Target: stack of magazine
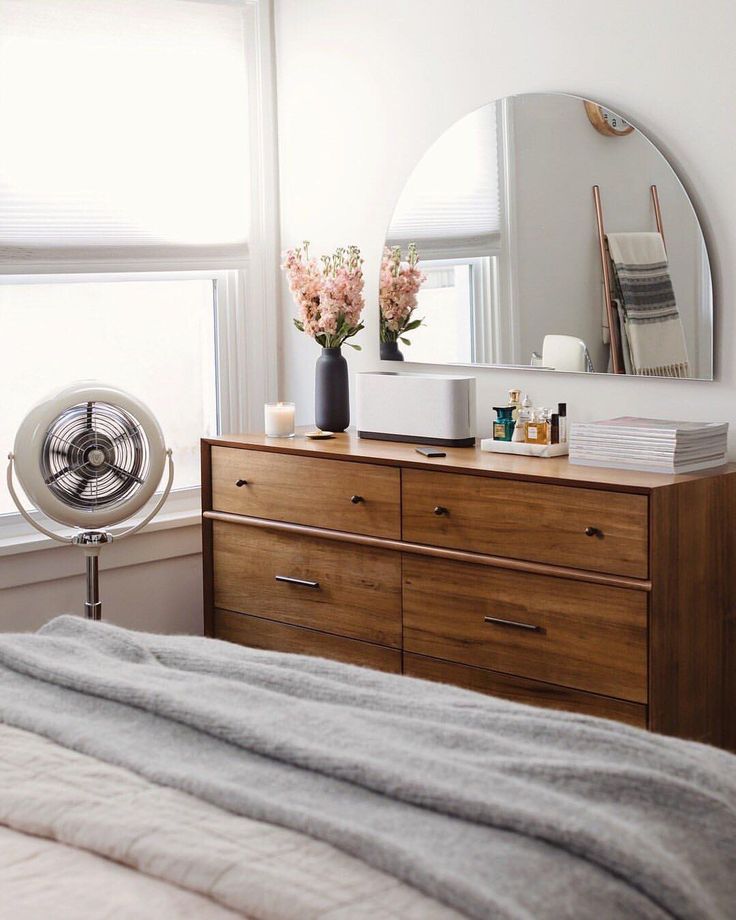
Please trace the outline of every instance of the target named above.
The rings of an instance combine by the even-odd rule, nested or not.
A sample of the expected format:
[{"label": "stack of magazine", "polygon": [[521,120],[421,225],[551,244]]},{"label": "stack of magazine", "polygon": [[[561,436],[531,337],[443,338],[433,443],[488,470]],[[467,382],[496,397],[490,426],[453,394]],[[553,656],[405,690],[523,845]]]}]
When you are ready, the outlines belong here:
[{"label": "stack of magazine", "polygon": [[719,466],[726,463],[728,423],[698,422],[685,422],[633,417],[620,417],[589,423],[572,423],[570,435],[569,458],[571,463],[581,465],[618,468],[663,473],[684,473]]}]

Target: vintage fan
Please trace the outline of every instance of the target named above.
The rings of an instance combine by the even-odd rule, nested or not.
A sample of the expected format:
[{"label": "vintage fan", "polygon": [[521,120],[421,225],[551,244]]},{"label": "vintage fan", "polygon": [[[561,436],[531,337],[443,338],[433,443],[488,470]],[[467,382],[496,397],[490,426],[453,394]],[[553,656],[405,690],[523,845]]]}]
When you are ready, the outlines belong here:
[{"label": "vintage fan", "polygon": [[[86,557],[87,578],[85,612],[89,619],[101,619],[101,603],[99,597],[98,559],[101,548],[114,539],[106,528],[133,516],[151,498],[160,482],[168,459],[168,480],[160,500],[145,518],[114,538],[119,540],[140,530],[160,511],[171,489],[174,473],[172,451],[166,448],[162,432],[152,412],[136,398],[114,387],[84,380],[39,403],[27,415],[19,427],[7,469],[7,481],[9,492],[22,516],[37,530],[56,541],[81,545]],[[49,530],[24,509],[14,489],[13,470],[30,501],[43,513],[56,522],[78,530],[72,536],[65,536]]]}]

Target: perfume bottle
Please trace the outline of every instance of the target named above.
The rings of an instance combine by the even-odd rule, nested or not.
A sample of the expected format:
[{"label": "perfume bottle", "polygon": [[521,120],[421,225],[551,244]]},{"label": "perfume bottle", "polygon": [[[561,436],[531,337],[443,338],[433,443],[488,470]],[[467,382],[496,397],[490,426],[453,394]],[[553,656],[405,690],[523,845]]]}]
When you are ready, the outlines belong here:
[{"label": "perfume bottle", "polygon": [[552,413],[550,420],[550,444],[560,444],[560,418],[559,413]]},{"label": "perfume bottle", "polygon": [[525,443],[527,439],[526,434],[526,429],[527,423],[532,419],[532,405],[531,400],[528,394],[524,394],[521,403],[521,407],[518,412],[518,417],[512,440],[517,443]]},{"label": "perfume bottle", "polygon": [[558,403],[559,427],[559,443],[567,443],[568,439],[567,403]]},{"label": "perfume bottle", "polygon": [[503,407],[494,407],[497,417],[493,424],[493,439],[501,441],[511,441],[516,424],[513,418],[514,406],[505,406]]},{"label": "perfume bottle", "polygon": [[533,410],[532,419],[526,423],[526,442],[536,444],[545,444],[549,443],[549,432],[550,424],[545,415],[546,410],[543,409]]},{"label": "perfume bottle", "polygon": [[518,422],[519,412],[521,409],[521,391],[518,389],[509,389],[509,399],[507,405],[513,408],[513,415],[512,415],[514,422]]}]

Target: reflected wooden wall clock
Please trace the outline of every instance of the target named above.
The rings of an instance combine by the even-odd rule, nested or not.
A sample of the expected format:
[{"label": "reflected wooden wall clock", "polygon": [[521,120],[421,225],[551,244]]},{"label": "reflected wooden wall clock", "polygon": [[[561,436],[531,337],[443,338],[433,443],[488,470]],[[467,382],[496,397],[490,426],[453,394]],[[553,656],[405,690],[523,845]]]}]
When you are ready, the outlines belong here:
[{"label": "reflected wooden wall clock", "polygon": [[632,133],[635,128],[617,114],[593,102],[585,100],[584,103],[585,109],[589,120],[599,133],[611,137],[622,137]]}]

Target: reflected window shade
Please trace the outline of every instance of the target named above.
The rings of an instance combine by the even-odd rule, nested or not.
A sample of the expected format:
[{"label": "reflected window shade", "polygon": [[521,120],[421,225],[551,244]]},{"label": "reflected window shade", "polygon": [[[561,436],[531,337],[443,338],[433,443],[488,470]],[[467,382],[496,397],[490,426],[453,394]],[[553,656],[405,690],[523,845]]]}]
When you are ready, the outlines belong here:
[{"label": "reflected window shade", "polygon": [[4,128],[0,151],[0,259],[37,253],[52,259],[80,249],[87,254],[141,251],[160,254],[200,248],[246,254],[249,222],[248,113],[243,10],[229,4],[165,0],[0,0],[0,123]]},{"label": "reflected window shade", "polygon": [[464,243],[490,242],[497,245],[500,234],[500,212],[496,105],[488,105],[459,120],[430,148],[412,173],[397,204],[388,233],[388,243],[397,245],[415,241],[421,248],[436,250],[450,250]]},{"label": "reflected window shade", "polygon": [[423,261],[422,266],[422,270],[425,275],[425,279],[422,285],[422,290],[440,289],[455,287],[455,272],[454,268],[433,268],[430,263]]}]

